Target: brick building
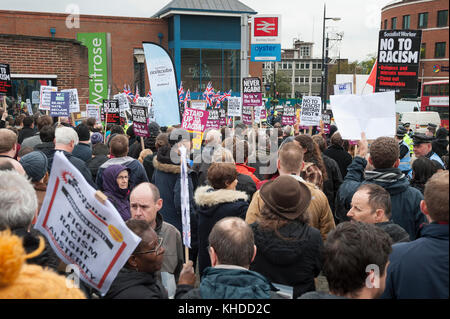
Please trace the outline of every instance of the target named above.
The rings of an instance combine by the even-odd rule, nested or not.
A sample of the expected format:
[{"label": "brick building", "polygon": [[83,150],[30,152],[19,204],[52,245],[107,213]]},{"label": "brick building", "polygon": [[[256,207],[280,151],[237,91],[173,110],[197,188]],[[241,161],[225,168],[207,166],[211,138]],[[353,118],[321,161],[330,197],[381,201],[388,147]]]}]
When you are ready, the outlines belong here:
[{"label": "brick building", "polygon": [[439,80],[448,79],[449,75],[448,71],[449,63],[449,50],[448,46],[449,34],[448,16],[449,0],[405,0],[401,1],[396,1],[383,7],[381,15],[381,30],[409,29],[422,29],[422,40],[421,59],[419,69],[419,82],[429,82],[435,80]]}]

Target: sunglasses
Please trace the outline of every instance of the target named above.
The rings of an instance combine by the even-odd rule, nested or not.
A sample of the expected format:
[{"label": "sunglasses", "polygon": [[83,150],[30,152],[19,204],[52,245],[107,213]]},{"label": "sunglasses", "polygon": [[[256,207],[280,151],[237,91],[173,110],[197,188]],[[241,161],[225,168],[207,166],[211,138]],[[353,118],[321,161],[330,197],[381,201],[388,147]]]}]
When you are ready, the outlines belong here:
[{"label": "sunglasses", "polygon": [[160,251],[161,248],[164,240],[162,237],[159,237],[157,238],[158,242],[157,246],[153,249],[146,251],[140,252],[136,252],[132,254],[134,255],[139,255],[143,254],[156,253],[156,255],[159,255]]}]

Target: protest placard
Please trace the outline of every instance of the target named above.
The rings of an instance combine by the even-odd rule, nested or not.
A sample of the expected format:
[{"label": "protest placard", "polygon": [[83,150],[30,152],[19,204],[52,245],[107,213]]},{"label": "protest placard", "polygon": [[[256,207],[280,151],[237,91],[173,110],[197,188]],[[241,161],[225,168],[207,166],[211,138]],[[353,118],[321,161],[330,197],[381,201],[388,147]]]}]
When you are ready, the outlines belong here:
[{"label": "protest placard", "polygon": [[46,194],[36,223],[35,228],[46,236],[53,250],[66,265],[70,265],[79,270],[80,279],[87,284],[97,290],[103,295],[107,292],[111,284],[132,253],[140,242],[140,238],[130,231],[114,206],[107,200],[103,203],[96,198],[96,190],[89,185],[80,173],[61,152],[55,152],[52,168]]},{"label": "protest placard", "polygon": [[262,103],[262,93],[261,82],[260,78],[252,77],[248,77],[250,78],[243,78],[243,100],[242,105],[245,106],[260,106]]},{"label": "protest placard", "polygon": [[114,94],[113,98],[119,101],[119,108],[121,112],[126,112],[124,111],[130,110],[130,106],[128,98],[126,94],[124,93],[120,93],[115,95]]},{"label": "protest placard", "polygon": [[330,101],[335,122],[340,133],[343,139],[352,140],[360,140],[362,132],[366,132],[366,139],[375,139],[381,136],[388,136],[393,137],[395,133],[396,122],[395,109],[395,92],[388,92],[374,93],[360,96],[356,95],[331,95]]},{"label": "protest placard", "polygon": [[70,105],[69,109],[70,113],[73,113],[80,112],[80,106],[78,96],[78,92],[76,88],[72,89],[69,89],[61,90],[61,92],[69,92],[70,96],[69,97],[69,105]]},{"label": "protest placard", "polygon": [[229,97],[228,100],[228,110],[227,115],[230,116],[236,116],[240,117],[242,114],[242,101],[240,97]]},{"label": "protest placard", "polygon": [[50,93],[53,92],[57,92],[58,87],[46,86],[41,86],[40,89],[40,93],[39,110],[43,110],[48,111],[50,110],[50,100],[51,98]]},{"label": "protest placard", "polygon": [[206,125],[206,129],[220,129],[219,116],[219,110],[217,109],[211,109],[213,110],[209,110],[209,112],[208,119]]},{"label": "protest placard", "polygon": [[32,106],[30,99],[26,99],[27,110],[29,115],[31,116],[33,115],[33,111]]},{"label": "protest placard", "polygon": [[352,83],[350,82],[346,83],[336,84],[334,86],[334,93],[335,95],[348,94],[352,94]]},{"label": "protest placard", "polygon": [[321,98],[316,96],[303,96],[300,118],[300,122],[302,126],[316,126],[320,124],[321,116]]},{"label": "protest placard", "polygon": [[379,35],[378,51],[375,92],[383,92],[392,90],[398,93],[417,96],[418,75],[421,49],[422,30],[380,30]]},{"label": "protest placard", "polygon": [[285,106],[283,109],[283,113],[281,123],[283,125],[294,125],[296,122],[296,111],[294,106]]},{"label": "protest placard", "polygon": [[133,122],[133,129],[135,133],[136,136],[147,137],[151,136],[150,135],[148,128],[148,116],[147,111],[148,111],[147,107],[143,106],[132,106],[131,110]]},{"label": "protest placard", "polygon": [[242,120],[243,124],[247,125],[251,125],[253,124],[252,119],[253,107],[249,106],[243,106],[242,109]]},{"label": "protest placard", "polygon": [[203,132],[205,131],[209,115],[209,111],[198,110],[187,108],[184,112],[182,121],[182,125],[181,128],[185,129],[190,132]]},{"label": "protest placard", "polygon": [[50,92],[50,116],[55,117],[68,117],[70,116],[69,107],[70,98],[68,92]]},{"label": "protest placard", "polygon": [[90,104],[86,104],[86,115],[89,119],[91,117],[96,119],[96,123],[101,123],[100,106],[98,105]]},{"label": "protest placard", "polygon": [[220,127],[221,127],[226,125],[226,112],[224,108],[220,108],[219,111],[219,123]]},{"label": "protest placard", "polygon": [[0,95],[2,94],[7,96],[11,96],[12,94],[12,84],[9,64],[0,64]]},{"label": "protest placard", "polygon": [[190,108],[193,109],[197,109],[205,111],[207,107],[207,103],[206,100],[191,100],[190,103]]},{"label": "protest placard", "polygon": [[106,123],[109,124],[122,125],[124,121],[121,117],[120,115],[120,111],[118,103],[118,100],[112,99],[114,100],[103,100],[102,119],[102,121],[105,121],[105,117],[107,114]]},{"label": "protest placard", "polygon": [[39,104],[40,102],[40,91],[32,91],[32,98],[31,100],[32,104]]}]

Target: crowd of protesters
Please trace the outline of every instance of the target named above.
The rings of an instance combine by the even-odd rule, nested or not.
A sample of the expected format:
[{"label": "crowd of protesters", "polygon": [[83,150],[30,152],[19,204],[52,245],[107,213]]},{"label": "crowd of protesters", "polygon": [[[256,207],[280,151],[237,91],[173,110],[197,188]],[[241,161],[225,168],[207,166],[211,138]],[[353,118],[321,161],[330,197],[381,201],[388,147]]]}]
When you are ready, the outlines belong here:
[{"label": "crowd of protesters", "polygon": [[[25,115],[12,112],[1,112],[0,133],[0,219],[1,241],[16,236],[22,239],[23,248],[28,254],[39,249],[40,255],[28,259],[27,263],[49,268],[64,276],[64,266],[46,240],[42,249],[38,233],[33,228],[45,195],[55,153],[61,151],[91,185],[105,194],[127,225],[141,240],[103,298],[169,298],[168,292],[161,282],[161,272],[173,274],[177,283],[175,299],[222,299],[285,298],[279,287],[291,287],[291,297],[303,299],[388,298],[448,298],[448,224],[449,210],[448,131],[444,128],[410,136],[407,123],[398,127],[396,137],[381,137],[368,142],[363,134],[354,152],[333,125],[329,133],[301,134],[296,126],[282,126],[260,129],[238,124],[234,129],[206,131],[201,151],[192,149],[192,135],[183,133],[178,127],[161,127],[152,121],[149,126],[149,136],[140,141],[131,127],[117,125],[104,127],[90,118],[77,125],[69,119],[56,120],[47,115]],[[182,239],[180,163],[173,159],[183,145],[188,151],[188,184],[192,241],[188,260],[184,260]],[[0,299],[16,284],[5,276],[5,266],[0,260]],[[90,298],[100,295],[82,284],[83,297]],[[318,276],[326,279],[329,290],[318,290]],[[67,292],[62,293],[51,298],[67,298]]]}]

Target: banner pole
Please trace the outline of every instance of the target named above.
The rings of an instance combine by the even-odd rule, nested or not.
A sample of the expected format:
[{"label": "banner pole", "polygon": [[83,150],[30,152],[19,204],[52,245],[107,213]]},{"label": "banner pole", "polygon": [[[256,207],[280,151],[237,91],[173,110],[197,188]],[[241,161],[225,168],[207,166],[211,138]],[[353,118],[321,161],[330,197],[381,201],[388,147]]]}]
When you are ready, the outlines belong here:
[{"label": "banner pole", "polygon": [[312,126],[309,126],[309,131],[308,133],[311,137],[312,135]]},{"label": "banner pole", "polygon": [[144,138],[141,136],[140,135],[140,139],[142,151],[145,149],[144,142]]},{"label": "banner pole", "polygon": [[189,249],[186,245],[185,247],[185,258],[186,264],[189,260]]}]

